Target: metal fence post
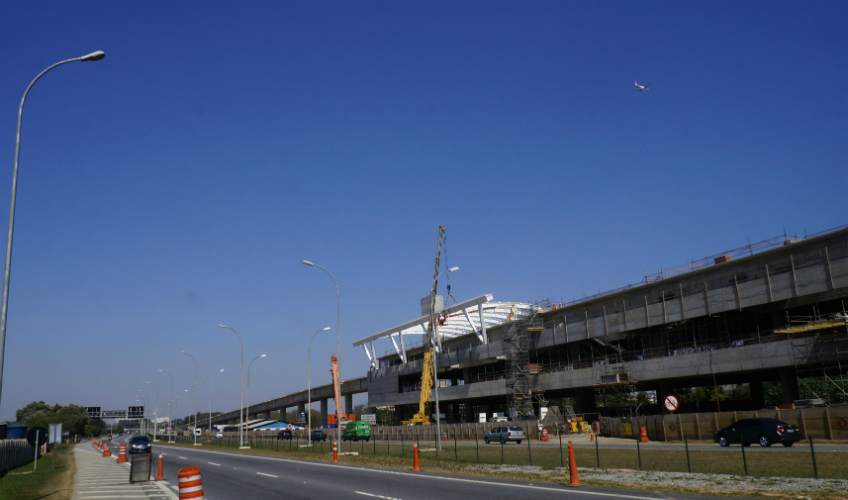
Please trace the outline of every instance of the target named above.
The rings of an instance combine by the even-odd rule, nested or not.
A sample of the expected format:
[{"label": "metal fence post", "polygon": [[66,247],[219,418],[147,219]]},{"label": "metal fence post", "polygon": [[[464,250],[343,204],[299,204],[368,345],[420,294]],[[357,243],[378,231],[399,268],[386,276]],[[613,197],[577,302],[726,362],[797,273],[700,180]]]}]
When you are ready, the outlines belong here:
[{"label": "metal fence post", "polygon": [[746,457],[745,452],[745,442],[744,435],[741,439],[742,457],[743,457],[744,475],[748,477],[748,470]]},{"label": "metal fence post", "polygon": [[600,463],[599,444],[599,437],[595,435],[596,453],[597,468],[600,469]]},{"label": "metal fence post", "polygon": [[640,472],[642,469],[642,461],[639,441],[637,438],[636,443],[638,460],[639,468]]},{"label": "metal fence post", "polygon": [[504,440],[502,439],[500,440],[501,448],[501,459],[502,459],[501,463],[503,466],[504,462]]},{"label": "metal fence post", "polygon": [[458,461],[457,441],[457,439],[456,432],[455,434],[454,432],[455,450],[455,461]]},{"label": "metal fence post", "polygon": [[477,458],[477,462],[478,464],[480,460],[479,453],[479,440],[478,435],[476,432],[476,428],[475,431],[475,441]]},{"label": "metal fence post", "polygon": [[817,463],[815,455],[813,440],[813,439],[810,435],[809,439],[810,443],[811,455],[813,464],[814,474],[816,479],[819,479],[819,475],[817,467]]},{"label": "metal fence post", "polygon": [[691,464],[689,451],[688,444],[688,437],[684,437],[685,448],[687,461],[687,468],[689,473],[691,473]]},{"label": "metal fence post", "polygon": [[561,465],[564,469],[563,451],[562,444],[562,432],[558,432],[559,438]]},{"label": "metal fence post", "polygon": [[531,444],[531,440],[528,433],[528,440],[527,438],[528,448],[528,457],[529,465],[532,466],[532,457]]}]

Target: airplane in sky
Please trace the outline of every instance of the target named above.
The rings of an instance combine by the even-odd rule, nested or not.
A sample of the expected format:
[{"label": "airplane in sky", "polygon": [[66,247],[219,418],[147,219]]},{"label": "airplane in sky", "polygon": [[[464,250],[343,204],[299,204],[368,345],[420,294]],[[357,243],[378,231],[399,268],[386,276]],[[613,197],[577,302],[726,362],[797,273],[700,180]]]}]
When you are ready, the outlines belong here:
[{"label": "airplane in sky", "polygon": [[634,79],[634,83],[637,88],[635,89],[629,89],[632,91],[647,91],[649,86],[652,82],[650,82],[646,85],[644,86],[640,86]]}]

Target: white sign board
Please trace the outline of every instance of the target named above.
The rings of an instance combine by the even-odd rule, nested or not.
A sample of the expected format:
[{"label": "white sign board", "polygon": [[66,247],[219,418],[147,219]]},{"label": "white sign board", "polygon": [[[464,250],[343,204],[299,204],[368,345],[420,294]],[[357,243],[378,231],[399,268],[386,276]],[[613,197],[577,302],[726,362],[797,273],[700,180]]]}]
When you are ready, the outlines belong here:
[{"label": "white sign board", "polygon": [[376,418],[376,414],[361,414],[361,420],[367,422],[368,422],[372,425],[376,425],[377,421]]},{"label": "white sign board", "polygon": [[487,414],[485,413],[479,413],[479,422],[482,423],[486,423],[487,421]]},{"label": "white sign board", "polygon": [[49,424],[49,438],[48,443],[61,443],[62,439],[62,423],[56,424]]}]

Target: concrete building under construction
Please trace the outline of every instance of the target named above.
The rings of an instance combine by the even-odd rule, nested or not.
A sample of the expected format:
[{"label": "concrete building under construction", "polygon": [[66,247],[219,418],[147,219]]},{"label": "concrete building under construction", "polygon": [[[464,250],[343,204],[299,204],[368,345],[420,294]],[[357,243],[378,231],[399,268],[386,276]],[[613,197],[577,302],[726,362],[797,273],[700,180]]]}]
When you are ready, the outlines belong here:
[{"label": "concrete building under construction", "polygon": [[[632,409],[597,404],[606,396],[649,392],[653,396],[638,411],[642,414],[661,413],[658,401],[682,388],[748,384],[751,399],[736,401],[707,401],[706,405],[722,405],[722,410],[761,409],[765,404],[763,383],[779,382],[781,403],[791,403],[799,398],[798,380],[813,376],[831,382],[829,393],[816,396],[846,398],[844,382],[848,373],[848,228],[843,228],[803,238],[778,237],[699,260],[646,277],[642,282],[562,305],[495,302],[489,294],[443,308],[435,322],[439,347],[437,359],[440,408],[448,420],[472,422],[496,412],[531,418],[538,415],[539,401],[571,397],[576,412],[617,416]],[[367,378],[368,406],[393,408],[395,422],[410,417],[417,409],[423,349],[419,342],[427,327],[428,315],[358,340],[354,345],[363,347],[371,364]],[[378,358],[374,342],[392,342],[393,353]],[[695,407],[684,404],[681,411],[695,411]]]}]

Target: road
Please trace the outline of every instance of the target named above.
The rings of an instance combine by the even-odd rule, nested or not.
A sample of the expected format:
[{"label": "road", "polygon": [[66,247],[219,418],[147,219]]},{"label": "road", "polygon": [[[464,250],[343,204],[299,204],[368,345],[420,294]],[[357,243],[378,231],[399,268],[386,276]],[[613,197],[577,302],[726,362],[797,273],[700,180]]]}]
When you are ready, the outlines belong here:
[{"label": "road", "polygon": [[[156,457],[161,450],[165,456],[165,477],[176,491],[178,467],[198,466],[201,471],[205,497],[210,500],[279,499],[333,499],[438,500],[452,499],[473,500],[509,499],[560,500],[631,500],[706,499],[711,497],[605,488],[564,486],[553,483],[511,481],[456,475],[408,472],[401,470],[335,464],[295,459],[245,455],[183,447],[153,445]],[[129,436],[115,438],[115,443],[126,442]]]}]

